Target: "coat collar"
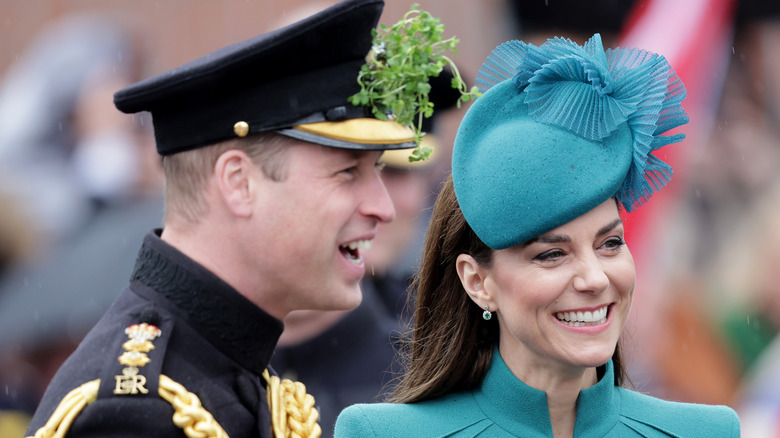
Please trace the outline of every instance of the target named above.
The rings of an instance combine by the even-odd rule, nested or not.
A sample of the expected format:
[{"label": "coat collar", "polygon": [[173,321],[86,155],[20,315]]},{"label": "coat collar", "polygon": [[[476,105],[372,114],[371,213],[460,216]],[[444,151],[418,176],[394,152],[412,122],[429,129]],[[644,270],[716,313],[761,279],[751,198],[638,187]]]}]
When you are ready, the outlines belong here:
[{"label": "coat collar", "polygon": [[[495,347],[491,366],[481,385],[474,393],[475,400],[485,414],[499,426],[507,430],[529,430],[528,436],[552,436],[552,429],[545,392],[530,387],[513,375]],[[614,385],[614,371],[612,361],[605,363],[604,374],[596,385],[581,391],[578,399],[577,416],[574,435],[580,437],[603,437],[619,422],[619,396]]]},{"label": "coat collar", "polygon": [[158,297],[150,297],[166,308],[170,308],[188,321],[197,331],[225,354],[250,371],[259,374],[266,368],[283,328],[282,322],[269,315],[215,275],[158,237],[162,230],[154,230],[146,235],[130,281],[143,284],[164,298],[161,302]]}]

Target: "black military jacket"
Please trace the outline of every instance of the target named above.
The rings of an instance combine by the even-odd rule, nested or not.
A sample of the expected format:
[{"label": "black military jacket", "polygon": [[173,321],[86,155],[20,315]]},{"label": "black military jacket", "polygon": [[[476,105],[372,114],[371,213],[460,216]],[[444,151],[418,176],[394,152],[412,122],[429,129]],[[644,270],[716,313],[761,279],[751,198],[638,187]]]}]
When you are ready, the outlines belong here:
[{"label": "black military jacket", "polygon": [[282,376],[305,383],[307,391],[315,397],[319,414],[319,423],[322,428],[322,438],[332,437],[336,419],[341,410],[354,404],[382,401],[391,390],[392,379],[400,374],[400,362],[395,360],[395,353],[401,330],[399,322],[390,316],[382,304],[372,283],[364,279],[361,285],[363,299],[360,306],[348,314],[335,325],[314,338],[296,346],[277,348],[271,360],[272,367]]},{"label": "black military jacket", "polygon": [[[146,235],[130,283],[58,372],[45,393],[28,430],[30,436],[47,421],[66,394],[83,383],[100,378],[97,400],[85,407],[74,421],[67,437],[184,437],[184,432],[172,422],[174,408],[158,394],[159,376],[163,374],[196,395],[201,403],[231,438],[271,436],[270,417],[262,373],[266,368],[283,327],[282,323],[261,310],[216,276],[159,238],[159,230]],[[160,336],[152,341],[154,349],[146,353],[150,362],[136,368],[142,381],[117,359],[126,351],[123,345],[129,339],[124,329],[142,321],[160,328]]]}]

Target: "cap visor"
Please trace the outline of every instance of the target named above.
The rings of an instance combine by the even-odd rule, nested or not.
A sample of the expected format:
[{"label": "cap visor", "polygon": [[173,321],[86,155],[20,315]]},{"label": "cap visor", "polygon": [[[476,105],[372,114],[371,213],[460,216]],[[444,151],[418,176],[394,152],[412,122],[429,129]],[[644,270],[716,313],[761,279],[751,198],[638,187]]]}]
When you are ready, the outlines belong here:
[{"label": "cap visor", "polygon": [[416,145],[414,141],[414,132],[409,128],[405,127],[394,121],[368,118],[357,118],[336,122],[327,121],[311,123],[294,126],[293,128],[278,130],[278,133],[301,140],[326,146],[350,149],[377,150],[414,148]]}]

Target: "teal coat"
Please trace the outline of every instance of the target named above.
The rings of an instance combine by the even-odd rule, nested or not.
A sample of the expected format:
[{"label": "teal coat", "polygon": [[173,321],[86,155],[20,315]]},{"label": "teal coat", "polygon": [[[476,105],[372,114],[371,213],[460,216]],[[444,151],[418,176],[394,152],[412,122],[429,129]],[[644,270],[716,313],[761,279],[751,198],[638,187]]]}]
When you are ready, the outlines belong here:
[{"label": "teal coat", "polygon": [[[359,404],[345,409],[338,417],[335,430],[335,438],[368,437],[521,437],[528,438],[553,437],[545,393],[527,386],[513,375],[496,350],[491,366],[481,386],[471,391],[454,393],[437,399],[411,404]],[[669,402],[615,386],[612,361],[606,364],[605,374],[597,384],[580,392],[574,436],[580,438],[629,437],[738,438],[740,434],[739,420],[735,412],[727,407]]]}]

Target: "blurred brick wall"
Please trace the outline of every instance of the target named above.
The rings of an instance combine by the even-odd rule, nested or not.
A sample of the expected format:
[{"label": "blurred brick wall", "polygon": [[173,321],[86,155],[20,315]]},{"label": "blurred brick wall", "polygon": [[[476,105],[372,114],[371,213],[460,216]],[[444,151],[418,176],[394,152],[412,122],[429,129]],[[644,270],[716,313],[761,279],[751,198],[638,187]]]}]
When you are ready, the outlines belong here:
[{"label": "blurred brick wall", "polygon": [[[146,48],[149,63],[146,76],[159,73],[226,45],[269,31],[299,16],[302,9],[311,12],[334,3],[333,0],[59,0],[0,0],[0,74],[26,49],[27,45],[48,22],[72,13],[95,11],[111,14],[126,22],[140,35]],[[504,0],[418,0],[422,8],[441,18],[446,25],[445,36],[457,36],[461,41],[457,61],[463,71],[472,77],[488,52],[497,44],[510,38],[505,20]],[[394,23],[414,2],[405,0],[386,0],[386,7],[381,22]]]},{"label": "blurred brick wall", "polygon": [[[51,21],[74,13],[93,12],[106,13],[124,22],[138,35],[146,62],[142,76],[146,77],[162,72],[226,45],[243,40],[276,28],[335,3],[336,0],[61,0],[0,0],[0,75],[20,56],[42,28]],[[471,86],[481,64],[487,55],[497,44],[512,38],[507,17],[505,0],[417,0],[421,8],[442,19],[446,26],[445,37],[456,36],[461,40],[456,62]],[[463,111],[453,111],[443,117],[438,126],[443,144],[450,145]],[[387,0],[381,22],[389,24],[398,20],[414,2],[410,0]]]}]

